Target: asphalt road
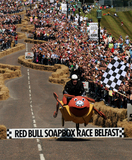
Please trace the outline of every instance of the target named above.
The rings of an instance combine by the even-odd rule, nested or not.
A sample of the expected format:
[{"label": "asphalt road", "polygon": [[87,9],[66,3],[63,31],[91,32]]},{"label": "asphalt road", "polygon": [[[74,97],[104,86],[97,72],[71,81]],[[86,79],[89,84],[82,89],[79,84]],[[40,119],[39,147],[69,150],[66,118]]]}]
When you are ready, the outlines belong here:
[{"label": "asphalt road", "polygon": [[[62,96],[62,91],[63,87],[60,85],[48,83],[48,78],[51,74],[51,72],[38,71],[21,66],[22,77],[13,79],[4,82],[9,89],[10,93],[10,98],[5,101],[0,101],[0,124],[4,125],[8,128],[34,128],[35,126],[38,128],[57,128],[61,127],[61,115],[60,112],[58,116],[55,120],[52,115],[55,109],[56,102],[53,96],[53,92],[56,92],[59,96],[61,100]],[[56,139],[26,139],[0,140],[0,160],[56,160],[91,160],[96,159],[101,160],[105,159],[110,160],[131,160],[132,158],[131,152],[132,142],[132,138],[110,138],[108,139],[104,138],[82,139]],[[0,59],[0,63],[18,65],[17,59],[20,55],[24,55],[25,50],[23,50],[4,57]],[[66,128],[75,127],[75,124],[71,122],[66,122],[65,126]],[[28,46],[28,51],[30,51],[32,46],[30,43]],[[90,124],[86,127],[96,127]],[[19,42],[23,42],[22,40]]]}]

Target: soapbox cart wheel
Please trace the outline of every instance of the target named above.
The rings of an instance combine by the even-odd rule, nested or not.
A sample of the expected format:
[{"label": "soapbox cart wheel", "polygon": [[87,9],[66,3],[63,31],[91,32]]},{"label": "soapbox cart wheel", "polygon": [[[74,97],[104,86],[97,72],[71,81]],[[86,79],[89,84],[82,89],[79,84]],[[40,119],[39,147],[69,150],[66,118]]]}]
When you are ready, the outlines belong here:
[{"label": "soapbox cart wheel", "polygon": [[79,130],[79,123],[76,123],[76,129]]}]

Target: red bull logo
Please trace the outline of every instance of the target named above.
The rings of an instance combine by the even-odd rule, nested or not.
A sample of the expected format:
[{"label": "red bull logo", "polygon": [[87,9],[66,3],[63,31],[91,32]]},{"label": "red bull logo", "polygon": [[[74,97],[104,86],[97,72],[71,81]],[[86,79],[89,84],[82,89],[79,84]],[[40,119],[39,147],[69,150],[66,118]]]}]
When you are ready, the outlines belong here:
[{"label": "red bull logo", "polygon": [[33,52],[25,52],[25,59],[33,59]]}]

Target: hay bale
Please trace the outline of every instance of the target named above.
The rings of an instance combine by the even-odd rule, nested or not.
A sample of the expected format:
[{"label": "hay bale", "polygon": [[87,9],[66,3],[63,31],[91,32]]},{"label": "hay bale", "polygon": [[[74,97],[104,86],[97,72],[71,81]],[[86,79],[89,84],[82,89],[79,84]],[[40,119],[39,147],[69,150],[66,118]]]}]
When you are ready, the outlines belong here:
[{"label": "hay bale", "polygon": [[112,127],[117,127],[117,126],[118,120],[117,122],[117,117],[113,117],[112,122]]},{"label": "hay bale", "polygon": [[61,65],[60,64],[56,64],[53,66],[57,69],[60,69],[61,67]]},{"label": "hay bale", "polygon": [[102,101],[100,102],[95,102],[95,105],[94,103],[95,108],[99,109],[99,107],[104,106],[104,102]]},{"label": "hay bale", "polygon": [[11,74],[9,73],[5,73],[4,76],[5,81],[6,79],[11,78]]},{"label": "hay bale", "polygon": [[49,82],[52,82],[52,76],[49,76]]},{"label": "hay bale", "polygon": [[7,130],[5,126],[4,125],[0,125],[0,139],[7,139],[7,137],[6,130]]},{"label": "hay bale", "polygon": [[128,121],[123,122],[120,121],[117,123],[117,127],[120,127],[124,128],[124,132],[125,134],[124,133],[125,137],[132,137],[132,122],[126,122]]},{"label": "hay bale", "polygon": [[104,121],[102,117],[99,117],[98,120],[98,122],[97,122],[99,126],[103,126],[104,125]]},{"label": "hay bale", "polygon": [[62,82],[60,78],[56,78],[56,83],[58,84],[62,84]]},{"label": "hay bale", "polygon": [[14,47],[15,43],[13,40],[11,43],[11,48]]},{"label": "hay bale", "polygon": [[2,91],[0,91],[0,100],[4,100],[4,95]]},{"label": "hay bale", "polygon": [[98,120],[98,116],[99,115],[95,114],[93,116],[93,124],[96,125],[97,125]]},{"label": "hay bale", "polygon": [[47,70],[50,71],[52,71],[54,67],[55,66],[48,66]]},{"label": "hay bale", "polygon": [[105,126],[108,127],[112,127],[112,123],[110,119],[106,119],[108,120],[105,120]]},{"label": "hay bale", "polygon": [[53,83],[57,83],[57,78],[52,78],[51,81]]},{"label": "hay bale", "polygon": [[121,120],[122,121],[127,118],[127,110],[125,109],[121,109],[120,121]]},{"label": "hay bale", "polygon": [[54,73],[53,71],[52,76],[54,78],[59,78],[59,73],[54,72],[56,73]]}]

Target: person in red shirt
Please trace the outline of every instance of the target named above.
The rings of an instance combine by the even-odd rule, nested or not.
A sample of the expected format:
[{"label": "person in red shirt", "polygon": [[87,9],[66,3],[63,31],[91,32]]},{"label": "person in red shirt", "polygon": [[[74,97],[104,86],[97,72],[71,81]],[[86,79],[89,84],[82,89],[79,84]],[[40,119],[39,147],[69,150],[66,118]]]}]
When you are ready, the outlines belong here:
[{"label": "person in red shirt", "polygon": [[18,35],[16,33],[15,40],[15,46],[18,42]]}]

